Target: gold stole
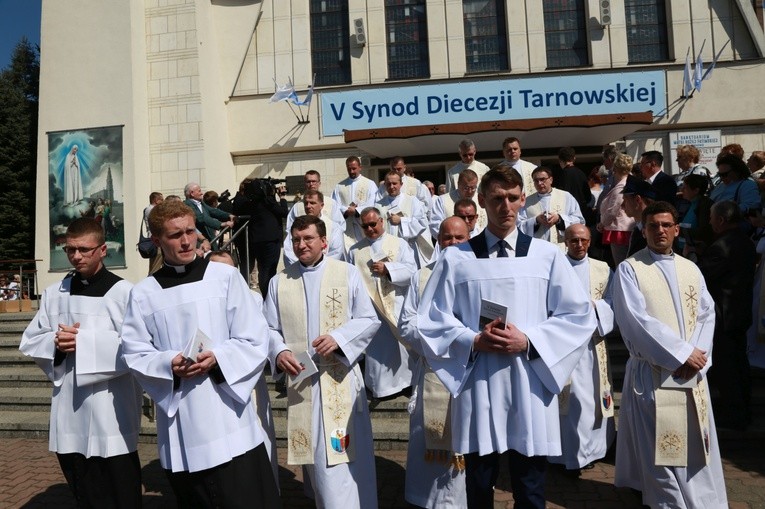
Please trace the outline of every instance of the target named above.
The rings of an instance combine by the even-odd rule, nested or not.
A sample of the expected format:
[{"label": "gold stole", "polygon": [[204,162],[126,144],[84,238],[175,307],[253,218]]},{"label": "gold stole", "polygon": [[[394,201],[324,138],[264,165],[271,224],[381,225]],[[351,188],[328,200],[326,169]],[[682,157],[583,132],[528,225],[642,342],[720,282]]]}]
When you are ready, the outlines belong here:
[{"label": "gold stole", "polygon": [[[422,399],[423,409],[423,428],[425,440],[425,460],[429,462],[437,461],[441,463],[451,463],[456,470],[465,470],[464,455],[452,453],[451,432],[451,395],[425,361],[423,359],[424,378]],[[420,269],[418,292],[420,298],[433,270],[427,266]]]},{"label": "gold stole", "polygon": [[[334,361],[320,357],[318,362],[323,424],[325,433],[324,440],[328,464],[333,465],[353,461],[355,454],[350,369],[338,360]],[[278,294],[282,332],[288,347],[294,354],[306,351],[308,342],[306,294],[299,264],[293,264],[279,274]],[[288,465],[314,464],[312,416],[312,377],[308,377],[295,386],[290,379],[288,390]],[[324,257],[325,264],[320,291],[319,313],[321,334],[328,334],[349,320],[348,302],[347,263]]]},{"label": "gold stole", "polygon": [[[427,227],[422,233],[415,238],[415,243],[419,251],[426,259],[430,259],[434,250],[433,246],[429,238],[430,234]],[[412,208],[412,202],[418,198],[408,195],[402,195],[397,206],[401,211],[404,217],[413,217]],[[390,224],[387,217],[387,211],[392,207],[388,206],[383,206],[376,204],[384,218],[384,225],[386,233],[390,233]]]},{"label": "gold stole", "polygon": [[[687,456],[689,439],[687,429],[687,415],[688,395],[692,396],[699,425],[701,441],[705,455],[706,465],[709,460],[709,430],[706,381],[703,377],[693,389],[661,388],[661,368],[653,366],[653,383],[655,399],[656,426],[655,435],[655,465],[660,466],[687,466]],[[679,256],[674,256],[674,262],[682,304],[683,317],[677,316],[668,282],[651,257],[650,252],[646,247],[627,260],[633,268],[640,289],[645,297],[647,313],[672,329],[676,334],[680,335],[680,317],[682,321],[686,342],[692,337],[696,324],[699,294],[701,287],[699,272],[693,263]]]},{"label": "gold stole", "polygon": [[405,176],[402,180],[402,192],[407,195],[414,197],[417,197],[418,185],[420,184],[419,180],[412,177]]},{"label": "gold stole", "polygon": [[[596,406],[596,418],[608,418],[614,415],[612,390],[610,380],[610,372],[605,338],[601,337],[596,328],[592,336],[595,353],[595,363],[598,370],[598,383],[597,394],[594,395],[599,402]],[[588,259],[589,273],[590,296],[593,301],[602,299],[607,286],[609,275],[609,268],[607,264],[598,260]],[[571,380],[569,380],[559,395],[559,415],[568,415],[570,402]]]},{"label": "gold stole", "polygon": [[[607,347],[605,338],[601,336],[596,328],[593,337],[595,352],[595,359],[597,363],[598,373],[598,392],[596,396],[600,403],[596,408],[596,417],[606,418],[614,416],[612,389],[610,369],[608,358]],[[602,300],[608,284],[610,270],[607,264],[598,260],[589,259],[590,290],[590,294],[593,301]]]},{"label": "gold stole", "polygon": [[[537,192],[527,198],[526,210],[528,218],[535,217],[544,212],[555,212],[560,216],[565,209],[565,205],[566,201],[564,193],[554,187],[551,192],[549,210],[545,210],[541,203],[541,196]],[[550,230],[550,242],[556,244],[563,244],[563,236],[559,236],[556,226],[549,228],[540,226],[534,233],[534,237],[541,239],[546,231]]]},{"label": "gold stole", "polygon": [[[453,217],[454,213],[454,205],[460,198],[456,189],[442,196],[445,198],[443,198],[445,218]],[[473,200],[476,204],[477,219],[475,227],[477,232],[484,229],[488,223],[485,209],[479,206],[476,198],[474,196]]]},{"label": "gold stole", "polygon": [[[355,251],[354,256],[355,265],[361,273],[366,288],[376,309],[383,317],[398,340],[404,344],[398,332],[398,318],[395,312],[396,287],[385,277],[375,277],[371,275],[372,251],[370,241],[365,238],[364,245]],[[404,241],[387,233],[382,236],[382,251],[386,254],[387,261],[396,262],[398,258],[399,248],[399,243]]]},{"label": "gold stole", "polygon": [[356,205],[360,205],[367,201],[368,195],[368,186],[366,182],[367,178],[360,175],[356,180],[353,180],[347,185],[340,184],[338,188],[338,193],[341,199],[341,203],[344,205],[348,205],[353,201]]}]

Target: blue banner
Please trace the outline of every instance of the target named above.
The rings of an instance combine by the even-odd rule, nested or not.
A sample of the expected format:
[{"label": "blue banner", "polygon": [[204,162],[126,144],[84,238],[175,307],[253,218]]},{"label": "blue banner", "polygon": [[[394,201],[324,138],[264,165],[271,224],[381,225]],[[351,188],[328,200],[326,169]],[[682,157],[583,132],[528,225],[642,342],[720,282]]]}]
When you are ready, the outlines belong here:
[{"label": "blue banner", "polygon": [[350,130],[519,119],[547,118],[603,114],[653,112],[657,114],[666,110],[665,71],[645,71],[571,76],[550,76],[486,81],[393,87],[367,88],[348,91],[321,93],[321,121],[324,136],[341,135],[344,130]]}]

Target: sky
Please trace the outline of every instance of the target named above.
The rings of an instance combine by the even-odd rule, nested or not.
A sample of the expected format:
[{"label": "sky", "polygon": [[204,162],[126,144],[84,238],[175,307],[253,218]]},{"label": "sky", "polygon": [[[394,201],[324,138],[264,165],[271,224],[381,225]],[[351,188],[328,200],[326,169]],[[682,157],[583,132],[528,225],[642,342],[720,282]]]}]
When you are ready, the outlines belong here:
[{"label": "sky", "polygon": [[38,45],[40,41],[40,28],[41,0],[0,0],[0,69],[5,69],[9,64],[13,50],[22,36],[26,36],[33,46]]}]

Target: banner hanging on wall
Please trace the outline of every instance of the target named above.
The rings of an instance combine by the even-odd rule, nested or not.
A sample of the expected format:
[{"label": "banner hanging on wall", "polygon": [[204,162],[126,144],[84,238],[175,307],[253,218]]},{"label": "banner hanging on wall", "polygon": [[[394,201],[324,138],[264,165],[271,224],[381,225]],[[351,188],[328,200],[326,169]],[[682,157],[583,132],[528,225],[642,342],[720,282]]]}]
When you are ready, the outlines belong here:
[{"label": "banner hanging on wall", "polygon": [[123,126],[111,126],[48,133],[49,165],[50,255],[50,271],[66,271],[72,269],[63,250],[67,227],[75,219],[82,217],[91,217],[100,222],[105,233],[107,249],[107,255],[104,262],[107,267],[125,267],[124,205],[123,200]]}]

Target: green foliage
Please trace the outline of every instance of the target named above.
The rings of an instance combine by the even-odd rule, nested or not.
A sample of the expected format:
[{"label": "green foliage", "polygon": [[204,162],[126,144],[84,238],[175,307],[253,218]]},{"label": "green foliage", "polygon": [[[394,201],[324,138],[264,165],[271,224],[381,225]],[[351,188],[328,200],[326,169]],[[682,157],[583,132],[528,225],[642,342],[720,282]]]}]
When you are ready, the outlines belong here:
[{"label": "green foliage", "polygon": [[38,51],[23,37],[14,50],[10,65],[0,72],[0,259],[19,258],[34,258],[34,207],[36,164],[38,97],[39,85],[39,64]]}]

